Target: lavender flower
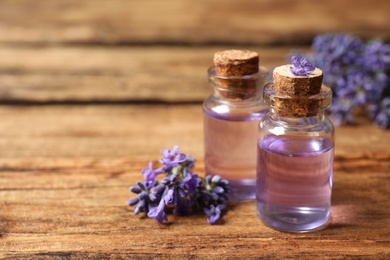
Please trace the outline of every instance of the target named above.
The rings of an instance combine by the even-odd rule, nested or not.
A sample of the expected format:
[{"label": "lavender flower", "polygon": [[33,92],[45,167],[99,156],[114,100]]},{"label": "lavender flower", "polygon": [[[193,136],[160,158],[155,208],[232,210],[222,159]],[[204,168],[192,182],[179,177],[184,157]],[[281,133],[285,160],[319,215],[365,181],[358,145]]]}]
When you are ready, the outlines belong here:
[{"label": "lavender flower", "polygon": [[[137,197],[133,198],[128,201],[128,205],[131,206],[137,205],[136,206],[134,210],[134,214],[138,214],[141,212],[148,212],[149,210],[150,201],[149,196],[150,190],[145,184],[141,182],[137,182],[137,186],[132,186],[130,187],[130,191],[136,194],[138,194]],[[158,182],[153,182],[155,183],[151,186],[156,186]]]},{"label": "lavender flower", "polygon": [[158,184],[160,185],[156,185],[149,195],[150,200],[153,201],[159,201],[161,198],[166,188],[167,187],[163,184]]},{"label": "lavender flower", "polygon": [[227,180],[221,178],[221,177],[217,175],[215,176],[207,176],[206,179],[206,183],[207,183],[206,187],[210,196],[212,200],[214,200],[213,204],[219,205],[218,204],[226,205],[228,198],[227,194],[230,193],[231,189]]},{"label": "lavender flower", "polygon": [[383,99],[380,104],[377,108],[378,111],[376,113],[374,122],[377,126],[378,125],[383,128],[389,128],[390,126],[390,96]]},{"label": "lavender flower", "polygon": [[314,60],[314,64],[326,71],[326,75],[340,74],[341,73],[353,70],[356,70],[356,67],[360,66],[363,60],[360,55],[364,47],[364,45],[362,41],[358,39],[347,34],[323,34],[316,37],[315,38],[312,45],[312,55]]},{"label": "lavender flower", "polygon": [[387,69],[390,63],[390,48],[381,41],[375,40],[374,41],[370,41],[366,46],[363,53],[364,59],[364,65],[367,70],[374,72],[379,71],[383,71]]},{"label": "lavender flower", "polygon": [[176,144],[173,149],[170,152],[170,150],[166,148],[162,150],[162,152],[163,158],[159,160],[161,164],[163,164],[165,165],[165,169],[170,169],[168,168],[176,166],[181,163],[186,159],[186,155],[178,152],[179,147]]},{"label": "lavender flower", "polygon": [[175,207],[173,213],[176,215],[186,215],[190,214],[192,207],[191,208],[191,203],[192,201],[190,200],[188,195],[186,191],[183,189],[179,187],[175,190],[174,201],[175,199],[174,203]]},{"label": "lavender flower", "polygon": [[220,218],[221,212],[220,208],[217,206],[211,205],[209,209],[208,208],[204,208],[204,211],[205,213],[208,217],[207,221],[212,225],[216,224],[217,222]]},{"label": "lavender flower", "polygon": [[167,189],[163,196],[163,198],[165,202],[166,205],[173,204],[174,200],[175,187],[173,184],[171,187]]},{"label": "lavender flower", "polygon": [[181,185],[182,189],[188,191],[189,194],[193,194],[196,190],[201,184],[201,180],[199,178],[197,174],[193,174],[191,171],[187,170],[184,173],[184,177],[181,183]]},{"label": "lavender flower", "polygon": [[300,58],[299,58],[296,56],[292,56],[291,61],[291,62],[293,66],[289,68],[291,69],[290,70],[294,75],[299,76],[305,76],[314,71],[315,70],[315,66],[309,63],[304,57]]},{"label": "lavender flower", "polygon": [[148,164],[148,168],[142,170],[141,173],[143,174],[145,183],[146,183],[146,186],[150,187],[154,182],[157,175],[163,172],[162,169],[163,168],[156,169],[158,170],[153,170],[153,166],[152,162],[149,162]]},{"label": "lavender flower", "polygon": [[[137,214],[144,211],[148,217],[153,218],[160,224],[168,220],[165,210],[167,205],[173,205],[174,208],[173,213],[177,215],[185,215],[203,210],[208,217],[208,221],[211,225],[217,223],[226,207],[228,199],[227,195],[230,191],[229,183],[218,176],[207,176],[206,179],[201,178],[196,174],[192,172],[196,160],[190,156],[178,152],[179,146],[174,146],[173,150],[164,149],[162,152],[163,157],[160,161],[164,166],[153,171],[152,163],[148,163],[148,168],[141,171],[144,176],[144,182],[138,182],[136,186],[130,187],[130,191],[138,195],[137,197],[130,199],[128,203],[131,206],[136,206],[134,213]],[[155,178],[160,174],[166,174],[159,183]]]},{"label": "lavender flower", "polygon": [[352,123],[353,119],[352,115],[352,111],[355,105],[354,104],[351,100],[347,98],[343,99],[344,98],[338,98],[333,101],[333,105],[330,108],[331,113],[332,113],[334,121],[335,121],[336,125],[340,125],[345,121],[347,124]]},{"label": "lavender flower", "polygon": [[390,48],[380,40],[376,40],[365,43],[357,38],[347,34],[323,34],[316,37],[313,42],[311,51],[308,56],[311,61],[315,65],[323,70],[324,76],[324,83],[330,87],[333,91],[333,103],[330,109],[331,113],[337,124],[346,123],[351,123],[353,120],[353,112],[356,107],[368,108],[369,115],[374,121],[374,122],[382,127],[390,127],[386,122],[390,120],[390,115],[388,115],[385,105],[381,105],[385,98],[390,96]]},{"label": "lavender flower", "polygon": [[167,221],[168,219],[166,215],[164,210],[165,206],[165,204],[164,200],[160,200],[157,207],[155,206],[151,206],[151,208],[147,215],[149,216],[147,217],[153,218],[160,224],[164,223],[163,222],[163,221]]}]

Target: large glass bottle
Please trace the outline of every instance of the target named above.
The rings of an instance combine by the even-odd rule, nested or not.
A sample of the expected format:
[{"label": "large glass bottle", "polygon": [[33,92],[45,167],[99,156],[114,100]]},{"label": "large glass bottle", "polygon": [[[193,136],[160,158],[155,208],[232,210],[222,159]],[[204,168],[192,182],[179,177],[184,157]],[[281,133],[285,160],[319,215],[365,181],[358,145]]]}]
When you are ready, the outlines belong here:
[{"label": "large glass bottle", "polygon": [[216,68],[217,64],[208,70],[209,83],[213,89],[213,93],[203,103],[204,121],[205,171],[207,175],[219,175],[223,178],[229,180],[232,190],[229,199],[240,200],[254,199],[256,186],[256,152],[257,126],[261,118],[265,115],[268,110],[262,99],[262,88],[264,84],[266,73],[266,69],[259,69],[257,62],[256,72],[252,74],[236,76],[218,74]]},{"label": "large glass bottle", "polygon": [[290,232],[302,232],[318,230],[327,225],[330,213],[334,152],[334,128],[332,124],[324,114],[324,110],[331,105],[332,92],[328,87],[322,85],[319,94],[304,96],[281,95],[276,92],[273,84],[267,84],[264,89],[264,100],[271,107],[269,112],[259,123],[257,170],[257,213],[262,222],[271,227],[280,230]]}]

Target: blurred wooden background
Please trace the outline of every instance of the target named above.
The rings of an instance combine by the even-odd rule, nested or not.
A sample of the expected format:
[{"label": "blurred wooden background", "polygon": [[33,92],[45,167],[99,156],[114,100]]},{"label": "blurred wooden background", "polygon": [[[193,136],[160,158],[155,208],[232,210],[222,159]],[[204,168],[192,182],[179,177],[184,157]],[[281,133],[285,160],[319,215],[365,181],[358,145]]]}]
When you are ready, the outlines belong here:
[{"label": "blurred wooden background", "polygon": [[211,65],[214,52],[234,48],[258,51],[262,65],[270,68],[285,63],[288,54],[292,49],[308,50],[314,36],[321,33],[336,32],[351,33],[366,40],[378,37],[390,43],[390,0],[327,0],[321,1],[299,0],[228,0],[222,1],[146,0],[0,0],[0,258],[160,258],[258,258],[335,258],[354,257],[371,258],[390,257],[390,209],[389,203],[390,133],[373,126],[367,119],[359,119],[354,126],[344,126],[336,129],[336,150],[333,218],[330,227],[321,233],[299,236],[277,232],[263,226],[256,217],[253,202],[237,205],[224,217],[225,225],[210,228],[203,217],[180,218],[171,216],[169,225],[159,226],[150,220],[133,215],[126,202],[131,195],[126,188],[140,178],[140,171],[151,160],[157,161],[160,149],[179,144],[182,150],[198,158],[197,171],[203,175],[203,134],[201,103],[212,92],[207,83],[206,69]]},{"label": "blurred wooden background", "polygon": [[331,0],[321,1],[301,0],[297,1],[267,0],[218,1],[148,0],[39,0],[1,0],[0,8],[0,98],[3,102],[38,103],[59,102],[63,103],[82,102],[141,102],[145,101],[184,102],[201,102],[210,91],[206,83],[206,69],[211,65],[214,52],[228,48],[247,48],[259,52],[262,64],[271,68],[283,62],[291,49],[307,49],[316,34],[331,32],[342,32],[351,33],[364,39],[379,38],[390,41],[390,3],[386,0]]}]

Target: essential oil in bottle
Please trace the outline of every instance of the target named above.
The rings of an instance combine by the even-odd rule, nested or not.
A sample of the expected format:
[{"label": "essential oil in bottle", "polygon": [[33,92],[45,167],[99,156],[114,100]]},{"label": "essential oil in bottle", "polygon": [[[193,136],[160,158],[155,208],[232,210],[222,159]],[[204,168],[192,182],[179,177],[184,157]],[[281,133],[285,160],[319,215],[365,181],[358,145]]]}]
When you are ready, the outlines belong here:
[{"label": "essential oil in bottle", "polygon": [[262,99],[262,89],[266,72],[263,68],[259,68],[259,61],[258,54],[250,51],[234,50],[229,50],[215,53],[213,66],[208,70],[209,82],[214,91],[205,101],[203,105],[204,119],[205,171],[207,175],[219,175],[223,178],[229,180],[231,188],[230,200],[246,200],[255,198],[256,180],[256,153],[257,127],[260,120],[268,110]]},{"label": "essential oil in bottle", "polygon": [[275,69],[273,73],[274,82],[266,86],[264,90],[264,99],[270,107],[269,113],[259,123],[257,166],[257,214],[264,224],[278,230],[290,232],[305,232],[319,230],[327,225],[330,214],[334,151],[334,127],[324,114],[324,110],[331,105],[331,90],[322,84],[323,73],[318,67],[306,75],[294,75],[289,68],[293,65],[284,65]]}]

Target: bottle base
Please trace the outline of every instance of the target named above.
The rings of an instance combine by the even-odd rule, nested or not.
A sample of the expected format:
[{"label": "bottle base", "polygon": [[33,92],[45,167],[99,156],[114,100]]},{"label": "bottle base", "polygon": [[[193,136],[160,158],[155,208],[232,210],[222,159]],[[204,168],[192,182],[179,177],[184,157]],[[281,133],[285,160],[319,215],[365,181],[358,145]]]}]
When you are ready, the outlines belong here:
[{"label": "bottle base", "polygon": [[274,229],[281,231],[295,233],[315,232],[324,229],[329,224],[330,214],[330,207],[296,207],[274,206],[262,205],[261,203],[257,203],[257,214],[261,221],[266,225]]},{"label": "bottle base", "polygon": [[241,180],[229,180],[230,188],[231,186],[231,191],[229,195],[229,200],[235,201],[254,200],[256,197],[256,180],[254,179],[245,179]]}]

